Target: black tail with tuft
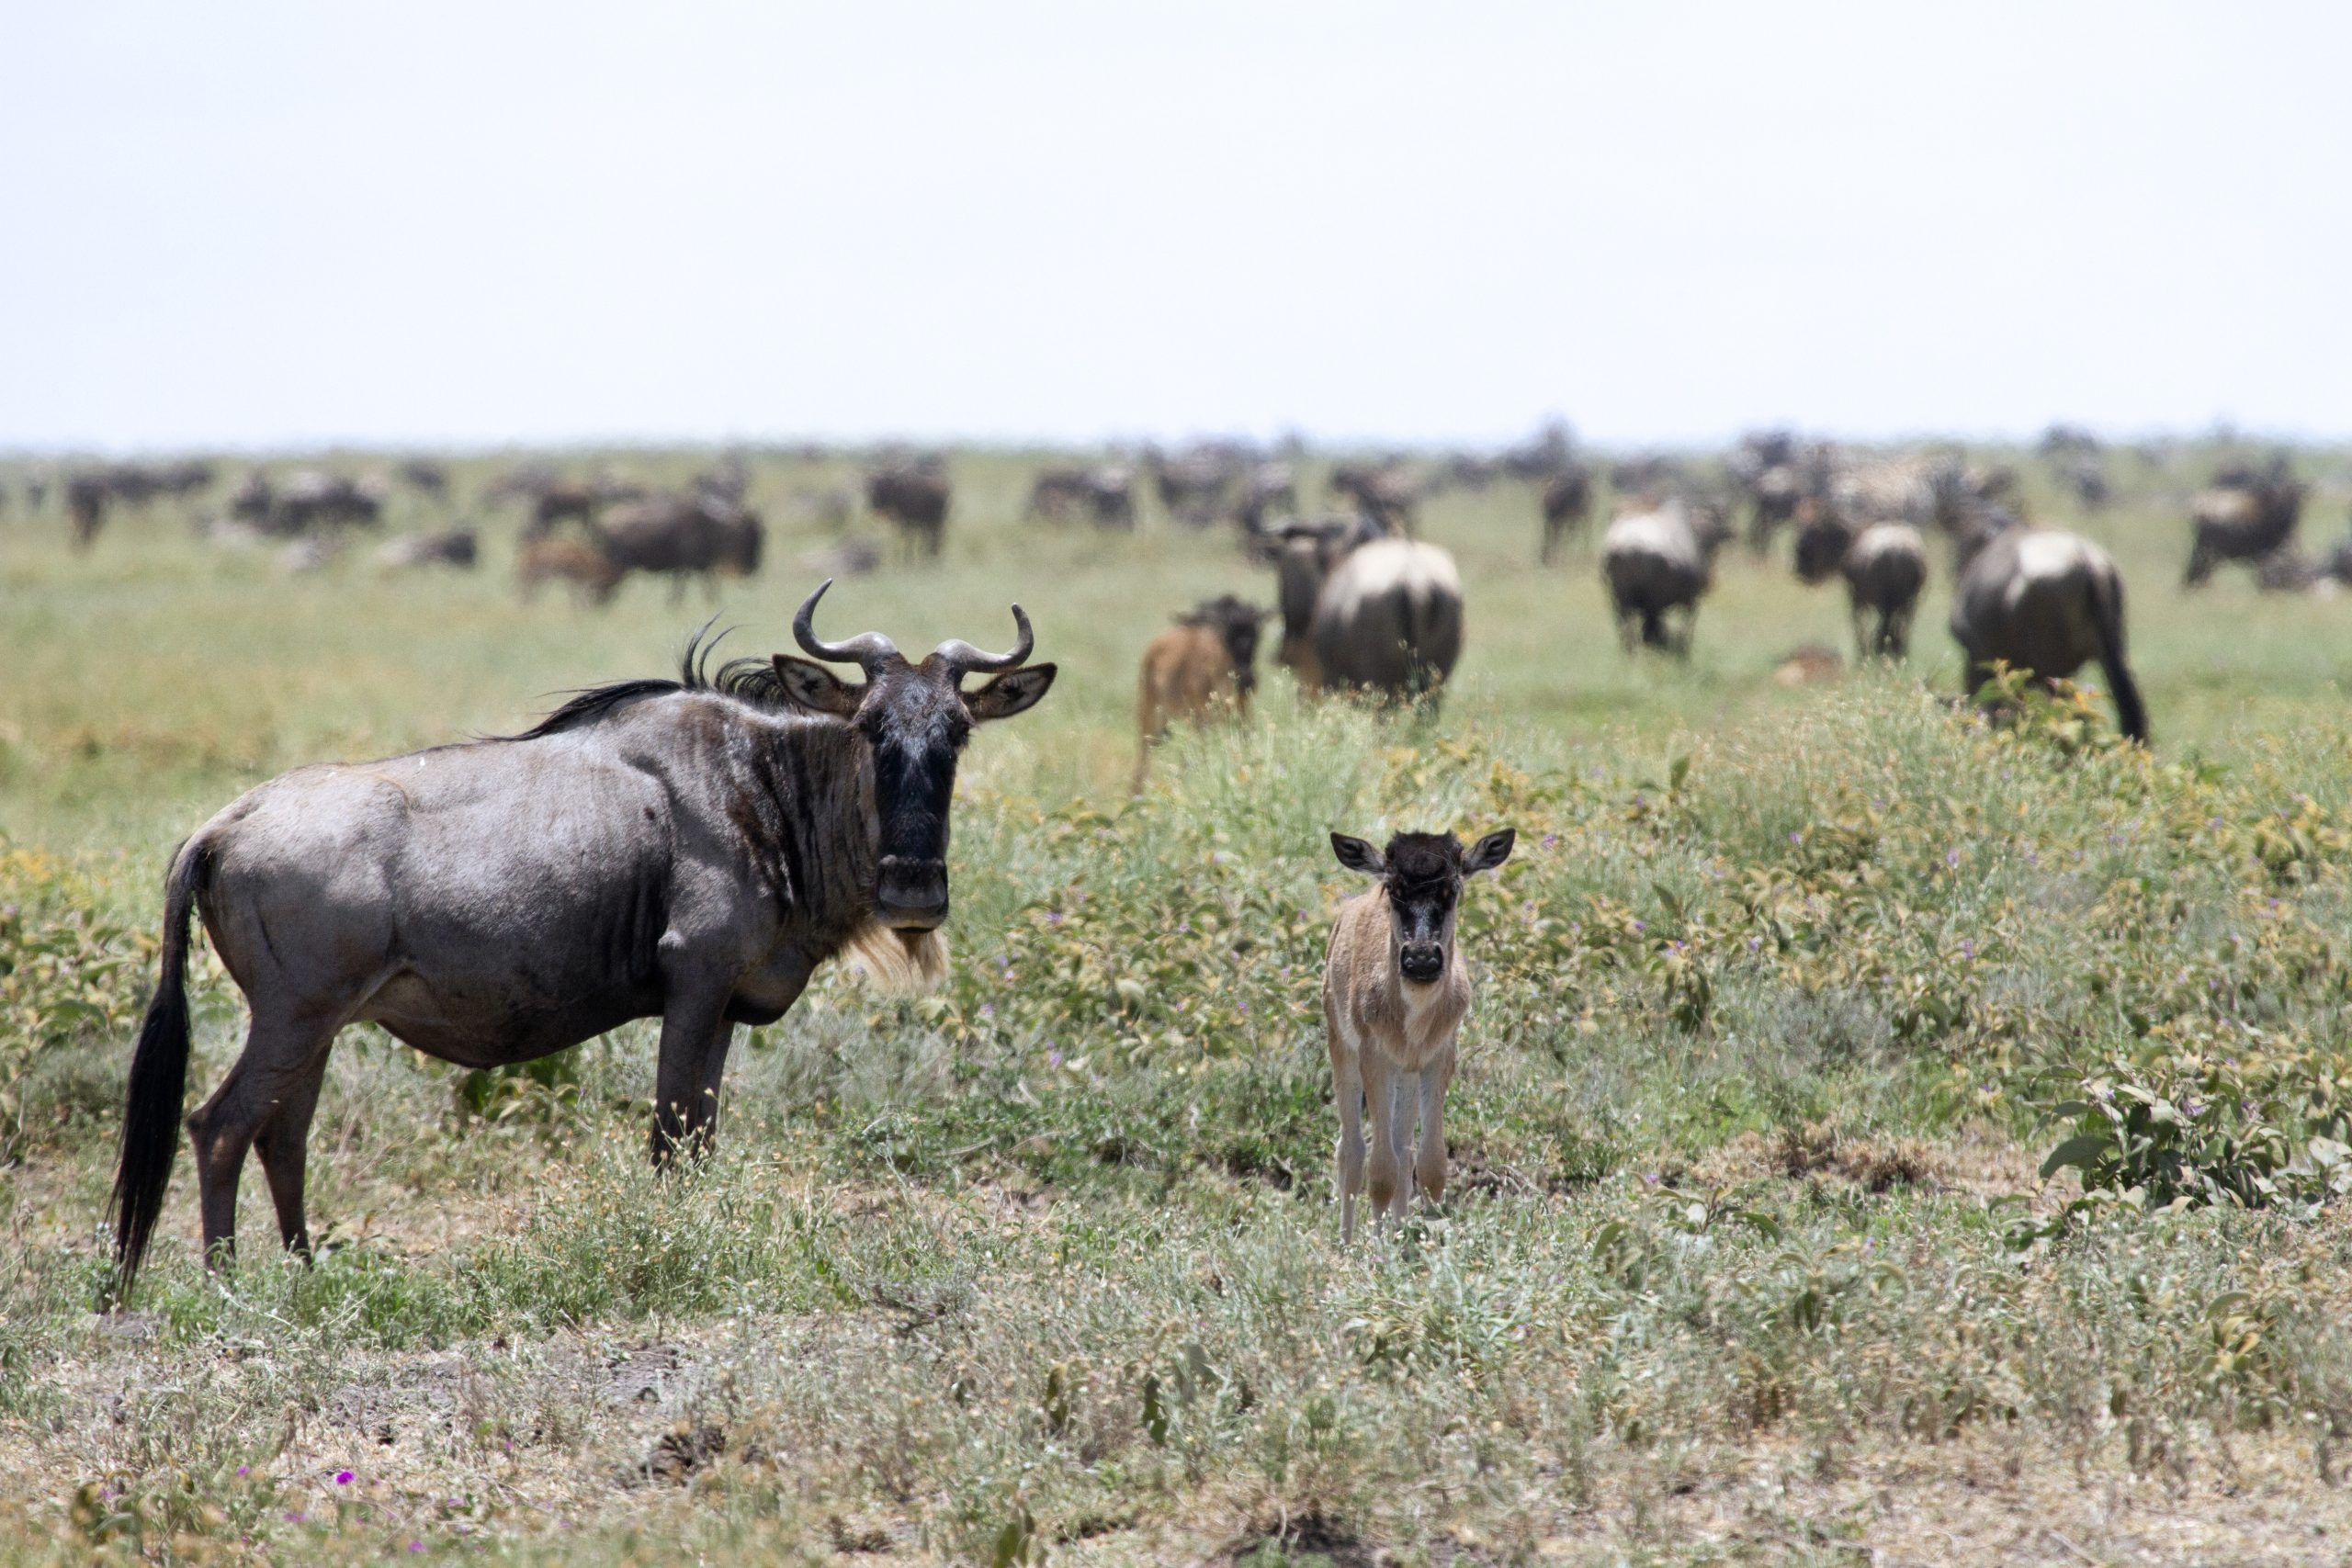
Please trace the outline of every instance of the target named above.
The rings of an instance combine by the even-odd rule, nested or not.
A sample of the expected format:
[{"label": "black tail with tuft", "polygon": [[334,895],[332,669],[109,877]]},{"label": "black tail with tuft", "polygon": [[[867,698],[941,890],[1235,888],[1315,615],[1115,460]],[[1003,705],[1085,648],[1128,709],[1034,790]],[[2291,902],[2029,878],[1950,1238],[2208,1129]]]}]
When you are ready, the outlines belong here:
[{"label": "black tail with tuft", "polygon": [[2148,739],[2148,721],[2143,700],[2124,660],[2123,604],[2120,581],[2111,579],[2095,585],[2093,609],[2099,647],[2099,661],[2116,704],[2120,731],[2130,739],[2145,745]]},{"label": "black tail with tuft", "polygon": [[209,869],[208,847],[193,841],[180,850],[167,880],[158,987],[145,1014],[130,1070],[119,1165],[111,1200],[116,1242],[115,1301],[125,1302],[159,1217],[179,1142],[191,1034],[185,986],[190,920],[196,896]]}]

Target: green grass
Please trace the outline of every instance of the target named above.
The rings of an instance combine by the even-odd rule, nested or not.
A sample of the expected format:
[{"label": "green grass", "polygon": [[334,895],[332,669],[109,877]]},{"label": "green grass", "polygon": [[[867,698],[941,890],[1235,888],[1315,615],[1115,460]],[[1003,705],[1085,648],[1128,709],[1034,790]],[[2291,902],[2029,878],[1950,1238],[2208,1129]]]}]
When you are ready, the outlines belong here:
[{"label": "green grass", "polygon": [[[881,1001],[830,977],[733,1058],[719,1156],[668,1179],[642,1163],[653,1030],[632,1025],[532,1077],[469,1078],[366,1030],[342,1042],[311,1143],[315,1269],[277,1259],[259,1174],[247,1179],[237,1273],[202,1273],[186,1161],[131,1315],[97,1318],[114,1112],[170,846],[243,786],[291,764],[518,728],[563,688],[667,667],[705,607],[635,583],[606,615],[513,601],[504,524],[481,577],[379,579],[360,560],[304,579],[199,545],[159,511],[70,558],[56,517],[1,528],[0,1071],[12,1259],[0,1280],[0,1558],[512,1557],[1106,1562],[1922,1561],[2310,1559],[2352,1526],[2334,1483],[2352,1409],[2343,1167],[2352,818],[2335,603],[2174,589],[2188,481],[2120,465],[2126,501],[2092,525],[2124,563],[2155,752],[2120,750],[2065,704],[1993,729],[1945,701],[1958,672],[1931,594],[1911,667],[1793,691],[1769,677],[1797,644],[1843,639],[1843,604],[1730,553],[1688,669],[1619,655],[1589,559],[1543,573],[1524,488],[1436,501],[1424,527],[1463,558],[1471,648],[1442,720],[1421,727],[1297,704],[1276,677],[1249,726],[1173,743],[1142,800],[1126,799],[1135,656],[1169,611],[1220,588],[1268,592],[1224,539],[1149,524],[1132,540],[1018,525],[1024,460],[964,455],[947,564],[842,582],[826,625],[993,641],[1018,597],[1065,677],[1042,708],[975,740],[957,811],[956,978],[934,998]],[[1378,1247],[1339,1247],[1317,979],[1340,873],[1324,833],[1507,823],[1521,849],[1464,907],[1481,992],[1447,1117],[1455,1183],[1445,1203]],[[724,592],[741,647],[779,646],[821,534],[784,528],[766,577]],[[209,957],[197,964],[197,1082],[214,1082],[236,1048],[237,1000]],[[758,475],[771,517],[832,470],[771,462]],[[2052,1183],[2037,1168],[2067,1137],[2093,1139]],[[690,456],[621,459],[673,477]]]}]

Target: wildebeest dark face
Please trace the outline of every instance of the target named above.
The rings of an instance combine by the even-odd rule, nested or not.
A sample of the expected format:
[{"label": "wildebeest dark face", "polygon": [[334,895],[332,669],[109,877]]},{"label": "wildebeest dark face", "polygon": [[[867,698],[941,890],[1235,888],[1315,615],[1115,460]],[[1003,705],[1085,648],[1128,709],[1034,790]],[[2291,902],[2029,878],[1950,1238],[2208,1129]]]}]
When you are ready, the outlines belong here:
[{"label": "wildebeest dark face", "polygon": [[1822,510],[1806,514],[1801,511],[1795,547],[1794,567],[1799,579],[1807,583],[1820,583],[1838,570],[1853,539],[1852,530],[1843,519]]},{"label": "wildebeest dark face", "polygon": [[1462,888],[1467,876],[1498,866],[1507,860],[1515,840],[1515,829],[1504,829],[1485,836],[1466,852],[1452,834],[1402,833],[1393,836],[1384,852],[1363,840],[1338,833],[1330,835],[1335,854],[1343,866],[1381,879],[1390,915],[1390,962],[1404,982],[1419,987],[1442,980],[1454,947],[1455,918]]},{"label": "wildebeest dark face", "polygon": [[[842,681],[822,665],[780,654],[774,662],[783,690],[799,706],[846,720],[870,748],[878,836],[875,917],[884,924],[907,933],[935,929],[950,911],[946,856],[956,764],[974,726],[1024,712],[1046,694],[1057,671],[1052,662],[1017,669],[1035,643],[1025,615],[1014,606],[1021,640],[1012,654],[989,655],[953,638],[918,664],[910,664],[877,632],[832,646],[817,641],[808,623],[822,587],[803,606],[795,626],[804,648],[826,659],[858,661],[869,677],[863,685]],[[966,673],[992,669],[1003,671],[968,694],[959,685]]]},{"label": "wildebeest dark face", "polygon": [[1216,633],[1227,652],[1236,676],[1237,688],[1245,694],[1254,690],[1256,660],[1261,623],[1270,614],[1230,594],[1227,594],[1202,603],[1192,614],[1179,618],[1183,623],[1207,626]]}]

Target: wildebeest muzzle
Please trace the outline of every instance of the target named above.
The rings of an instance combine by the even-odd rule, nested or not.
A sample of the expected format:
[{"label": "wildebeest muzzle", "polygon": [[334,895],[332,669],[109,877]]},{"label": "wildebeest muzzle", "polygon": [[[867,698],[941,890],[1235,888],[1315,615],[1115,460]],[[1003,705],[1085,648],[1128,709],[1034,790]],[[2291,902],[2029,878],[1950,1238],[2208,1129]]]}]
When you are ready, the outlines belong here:
[{"label": "wildebeest muzzle", "polygon": [[1436,942],[1406,942],[1400,948],[1398,964],[1402,977],[1411,983],[1425,984],[1438,980],[1444,971],[1445,954],[1443,946]]},{"label": "wildebeest muzzle", "polygon": [[945,922],[949,908],[949,892],[945,861],[888,854],[880,859],[876,900],[876,916],[886,925],[902,931],[927,931]]}]

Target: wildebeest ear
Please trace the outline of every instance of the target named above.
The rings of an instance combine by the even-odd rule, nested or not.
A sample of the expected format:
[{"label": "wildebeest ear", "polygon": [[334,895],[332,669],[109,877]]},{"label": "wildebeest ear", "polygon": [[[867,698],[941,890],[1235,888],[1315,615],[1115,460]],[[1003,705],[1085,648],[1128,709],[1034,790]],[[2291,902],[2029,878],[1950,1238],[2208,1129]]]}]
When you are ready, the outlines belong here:
[{"label": "wildebeest ear", "polygon": [[1377,877],[1385,874],[1385,860],[1381,852],[1366,840],[1334,831],[1330,836],[1331,844],[1339,863],[1345,868]]},{"label": "wildebeest ear", "polygon": [[819,663],[779,653],[774,657],[774,667],[786,699],[808,711],[846,718],[855,715],[865,694],[865,687],[844,682]]},{"label": "wildebeest ear", "polygon": [[1047,693],[1057,672],[1057,665],[1048,662],[1016,670],[999,675],[981,687],[963,695],[967,708],[975,722],[983,722],[1012,716],[1031,707]]},{"label": "wildebeest ear", "polygon": [[1464,857],[1463,869],[1464,876],[1497,868],[1507,860],[1515,843],[1515,829],[1507,828],[1487,835],[1476,842]]}]

